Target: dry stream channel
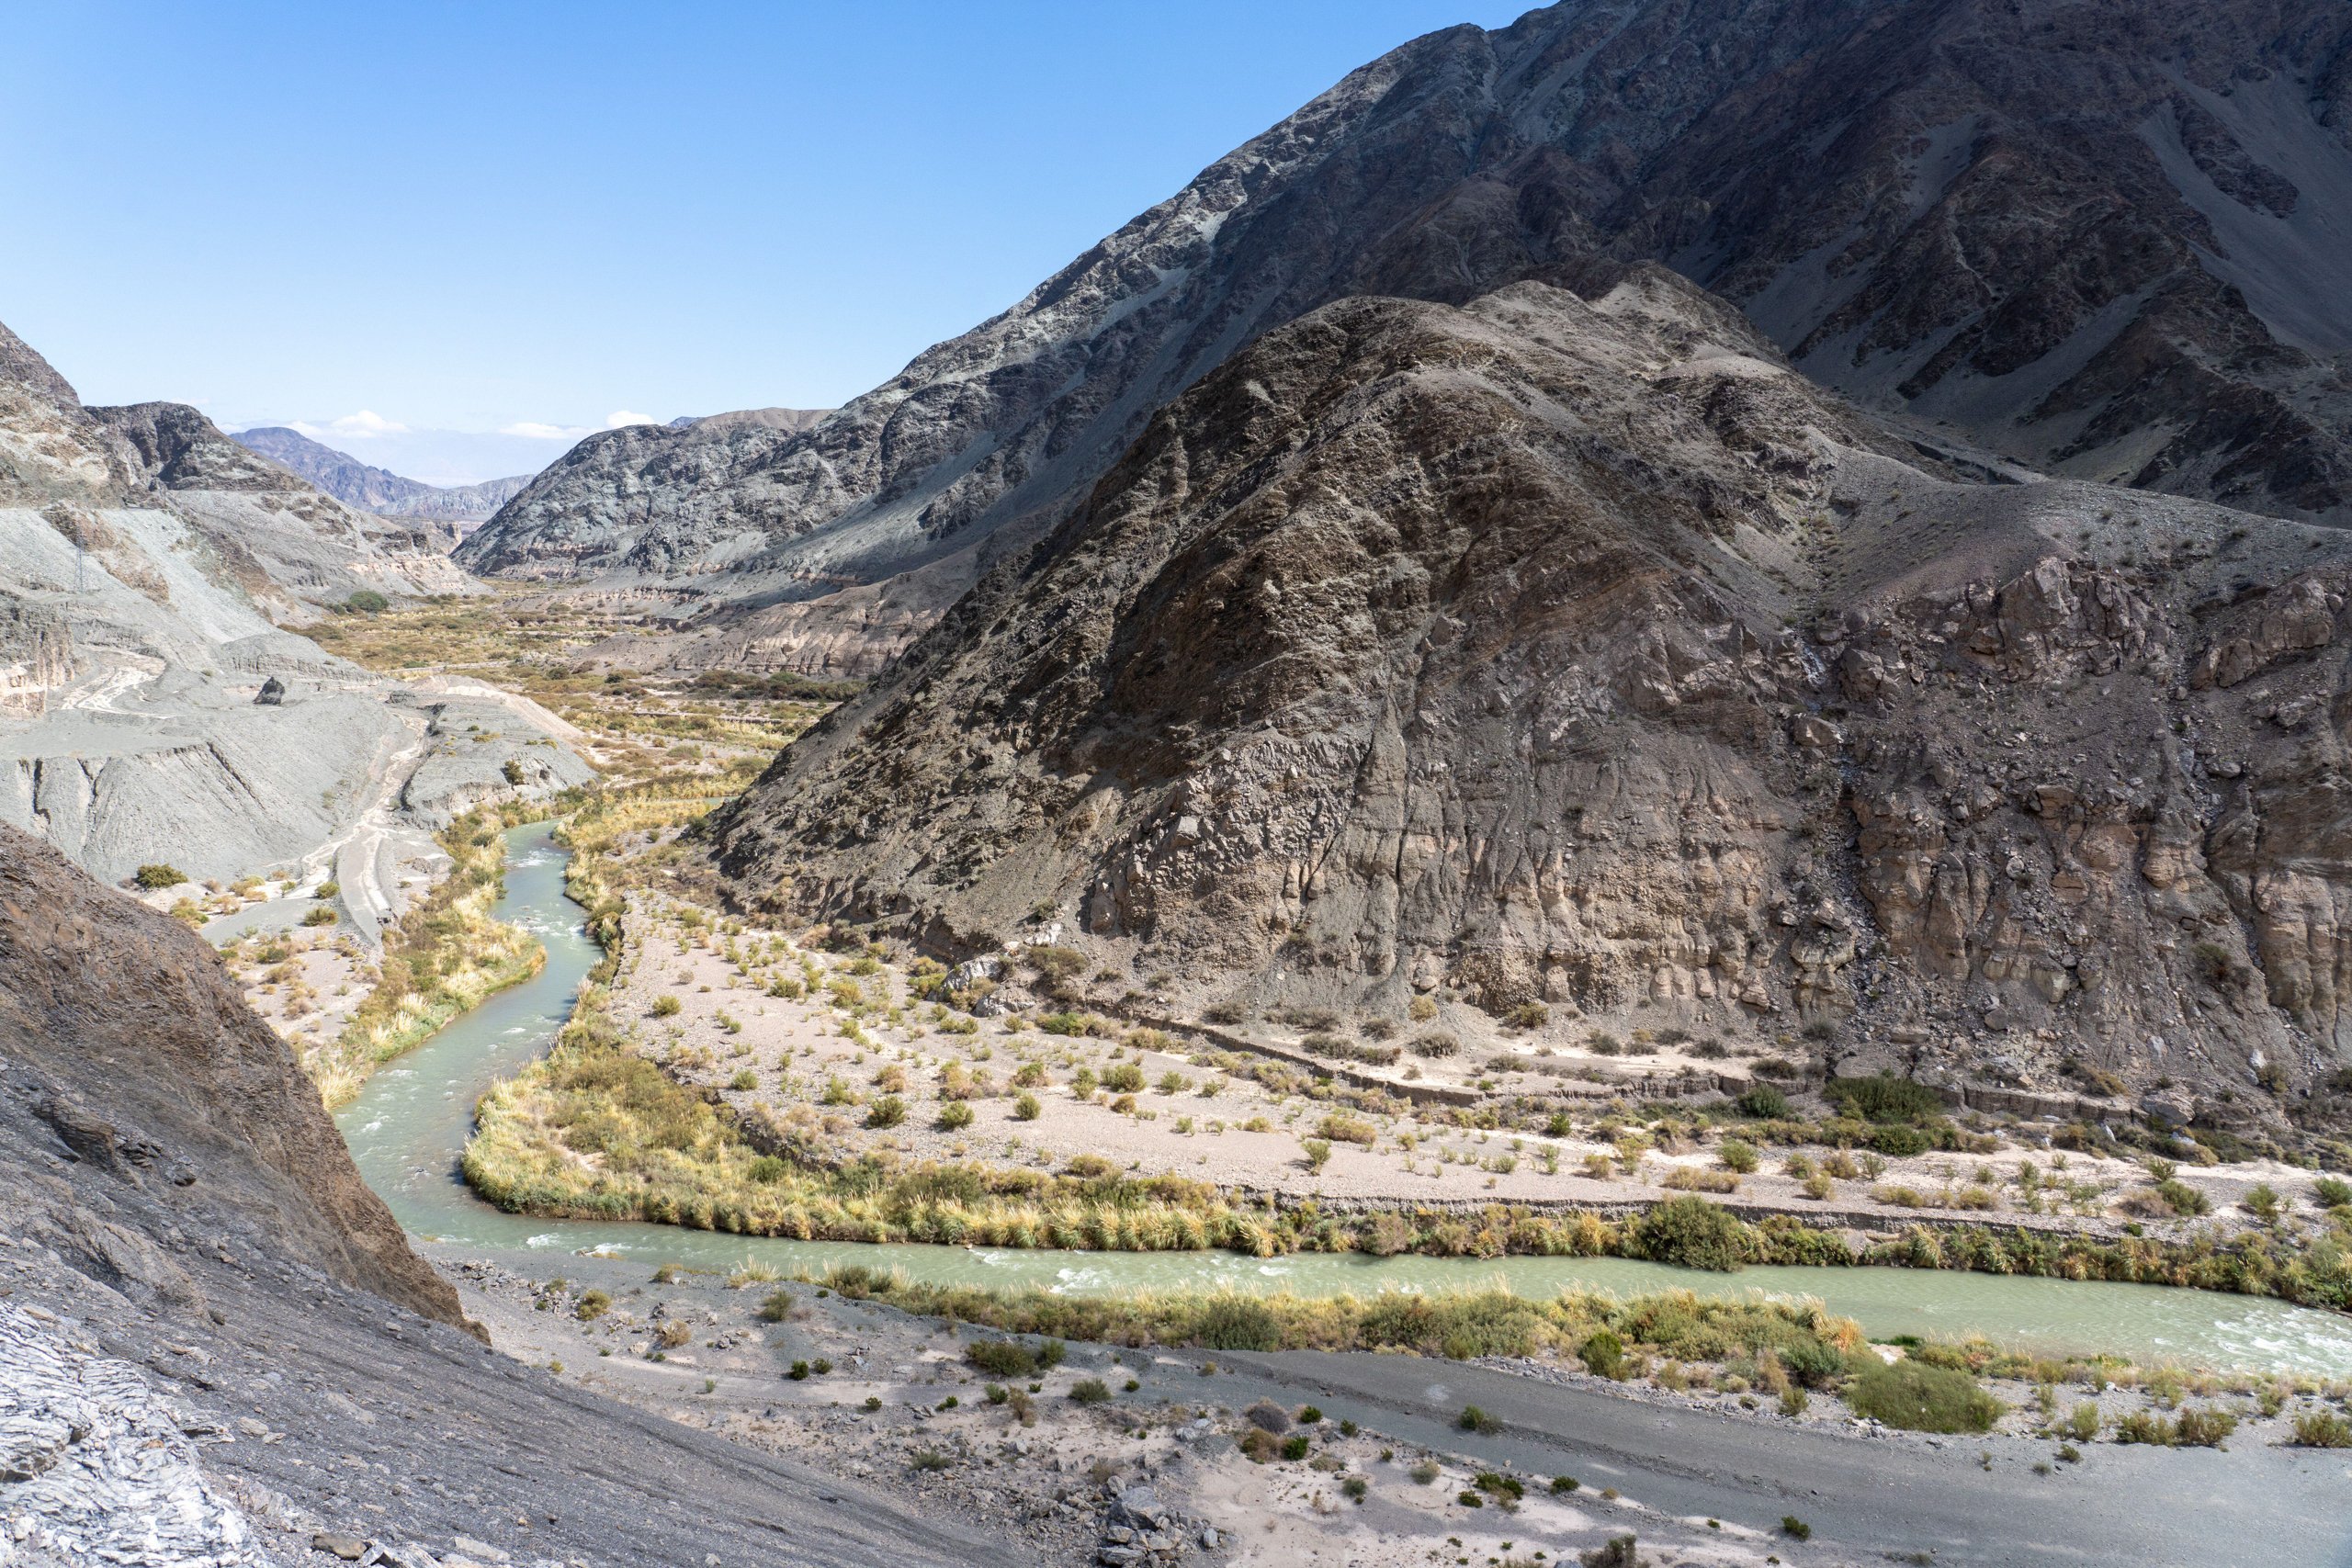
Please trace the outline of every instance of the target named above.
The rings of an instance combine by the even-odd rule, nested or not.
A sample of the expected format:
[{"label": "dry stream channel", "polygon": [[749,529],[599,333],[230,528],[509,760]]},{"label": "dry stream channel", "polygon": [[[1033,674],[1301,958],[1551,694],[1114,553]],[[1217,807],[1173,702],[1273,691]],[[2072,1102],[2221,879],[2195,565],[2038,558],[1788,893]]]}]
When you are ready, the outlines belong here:
[{"label": "dry stream channel", "polygon": [[1094,1294],[1221,1287],[1311,1295],[1474,1287],[1501,1281],[1523,1295],[1549,1295],[1572,1287],[1633,1294],[1676,1287],[1731,1297],[1753,1292],[1811,1295],[1882,1338],[1906,1334],[1954,1338],[1976,1333],[2014,1348],[2052,1352],[2113,1352],[2137,1361],[2352,1378],[2352,1318],[2262,1299],[2182,1289],[1883,1268],[1754,1268],[1728,1276],[1615,1258],[1456,1259],[1305,1254],[1261,1259],[1221,1252],[1134,1254],[795,1242],[630,1223],[553,1222],[504,1213],[473,1197],[458,1168],[478,1095],[546,1049],[568,1017],[580,983],[599,957],[564,889],[565,855],[545,824],[510,830],[505,889],[496,918],[525,927],[547,945],[548,962],[537,977],[499,994],[374,1077],[338,1120],[364,1177],[413,1235],[492,1253],[522,1273],[556,1276],[572,1254],[589,1251],[723,1271],[755,1258],[788,1273],[854,1263],[899,1269],[916,1280]]}]

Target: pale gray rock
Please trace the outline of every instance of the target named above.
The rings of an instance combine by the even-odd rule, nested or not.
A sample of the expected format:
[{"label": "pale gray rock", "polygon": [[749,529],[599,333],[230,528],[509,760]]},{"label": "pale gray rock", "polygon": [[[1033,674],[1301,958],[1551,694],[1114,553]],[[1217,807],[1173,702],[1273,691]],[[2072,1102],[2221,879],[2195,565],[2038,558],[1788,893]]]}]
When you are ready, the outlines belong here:
[{"label": "pale gray rock", "polygon": [[479,524],[530,483],[529,474],[455,486],[431,485],[367,463],[286,427],[258,427],[233,433],[230,438],[348,505],[386,517],[401,517],[456,524]]}]

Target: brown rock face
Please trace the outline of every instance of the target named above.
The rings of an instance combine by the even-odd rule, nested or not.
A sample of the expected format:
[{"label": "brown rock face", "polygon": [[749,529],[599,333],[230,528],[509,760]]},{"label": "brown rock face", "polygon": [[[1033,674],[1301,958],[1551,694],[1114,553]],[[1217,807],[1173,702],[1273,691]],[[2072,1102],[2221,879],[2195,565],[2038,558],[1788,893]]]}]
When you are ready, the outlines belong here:
[{"label": "brown rock face", "polygon": [[[1105,958],[1178,976],[1182,992],[1398,1010],[1409,994],[1446,987],[1497,1012],[1539,998],[1564,1014],[1780,1034],[1807,1021],[1838,1050],[1957,1077],[2035,1084],[2068,1057],[2133,1077],[2194,1083],[2217,1105],[2271,1114],[2343,1050],[2348,816],[2335,801],[2345,538],[2333,530],[2260,523],[2204,504],[2067,481],[1986,484],[1817,390],[1731,311],[1660,269],[1587,292],[1525,282],[1457,308],[1385,299],[1341,301],[1268,335],[1162,412],[1069,524],[970,593],[868,694],[797,743],[717,826],[721,865],[739,898],[910,929],[946,951],[1001,942],[1049,905]],[[2193,680],[2209,664],[2252,671],[2228,692]]]},{"label": "brown rock face", "polygon": [[225,1255],[296,1262],[447,1323],[461,1321],[457,1294],[412,1252],[388,1209],[362,1182],[336,1130],[287,1047],[245,1005],[209,946],[184,927],[103,887],[30,836],[0,827],[0,1049],[10,1088],[74,1155],[82,1171],[28,1196],[0,1180],[0,1200],[29,1204],[12,1223],[49,1238],[83,1271],[127,1292],[173,1297],[189,1287],[169,1255],[175,1243],[106,1219],[118,1208],[87,1184],[130,1183]]},{"label": "brown rock face", "polygon": [[806,430],[723,427],[582,444],[469,541],[463,559],[492,575],[584,578],[713,604],[791,598],[819,605],[751,637],[715,617],[702,662],[793,662],[802,638],[836,648],[867,624],[864,607],[831,596],[928,564],[975,577],[1064,519],[1161,406],[1257,335],[1342,297],[1374,294],[1458,302],[1584,256],[1658,260],[1733,300],[1811,377],[1864,402],[1939,420],[1980,446],[2044,469],[2303,519],[2352,517],[2352,18],[2335,0],[1577,0],[1490,33],[1467,26],[1425,36],[1366,66],[1073,261],[1008,312],[922,355],[899,376]]}]

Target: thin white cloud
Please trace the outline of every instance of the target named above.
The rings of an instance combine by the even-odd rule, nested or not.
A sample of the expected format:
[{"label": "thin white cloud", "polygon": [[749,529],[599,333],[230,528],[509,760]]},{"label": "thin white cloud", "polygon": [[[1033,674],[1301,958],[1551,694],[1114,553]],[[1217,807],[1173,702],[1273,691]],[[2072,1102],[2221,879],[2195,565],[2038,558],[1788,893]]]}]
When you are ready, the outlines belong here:
[{"label": "thin white cloud", "polygon": [[409,427],[368,410],[364,409],[321,424],[300,420],[288,421],[288,427],[313,439],[364,440],[409,434]]},{"label": "thin white cloud", "polygon": [[652,424],[662,423],[652,416],[624,410],[611,412],[606,417],[605,429],[617,429],[631,425]]},{"label": "thin white cloud", "polygon": [[583,427],[565,427],[537,422],[520,422],[500,427],[500,434],[538,440],[573,440],[589,432]]}]

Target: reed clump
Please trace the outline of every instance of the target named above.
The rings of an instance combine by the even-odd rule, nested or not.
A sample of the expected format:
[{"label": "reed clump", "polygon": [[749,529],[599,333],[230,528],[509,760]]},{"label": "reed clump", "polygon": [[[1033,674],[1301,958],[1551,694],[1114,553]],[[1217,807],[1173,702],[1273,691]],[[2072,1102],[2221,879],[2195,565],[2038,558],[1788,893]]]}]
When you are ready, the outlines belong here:
[{"label": "reed clump", "polygon": [[413,1048],[491,995],[536,975],[547,958],[543,946],[525,931],[492,918],[502,890],[504,850],[501,817],[486,808],[457,818],[437,837],[453,863],[448,876],[389,931],[376,984],[335,1038],[302,1049],[302,1065],[331,1110],[348,1101],[379,1065]]}]

